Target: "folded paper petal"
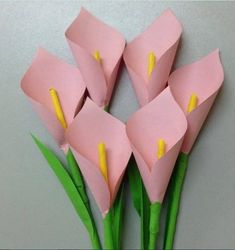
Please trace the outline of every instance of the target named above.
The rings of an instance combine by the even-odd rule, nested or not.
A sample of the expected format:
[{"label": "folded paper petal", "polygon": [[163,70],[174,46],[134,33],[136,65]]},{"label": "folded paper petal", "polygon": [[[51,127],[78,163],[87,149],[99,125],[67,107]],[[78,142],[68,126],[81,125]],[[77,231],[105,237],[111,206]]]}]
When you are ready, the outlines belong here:
[{"label": "folded paper petal", "polygon": [[[169,88],[166,88],[161,94],[148,104],[139,110],[128,120],[126,128],[128,136],[132,146],[133,152],[135,157],[144,183],[151,202],[162,202],[175,162],[182,144],[183,138],[187,128],[187,121],[182,111],[174,99]],[[166,142],[166,152],[164,156],[158,160],[156,155],[157,151],[157,140],[161,138]]]},{"label": "folded paper petal", "polygon": [[58,94],[65,118],[68,125],[72,122],[77,111],[81,106],[85,90],[85,86],[79,70],[74,66],[68,64],[51,54],[44,49],[40,48],[37,53],[32,63],[21,81],[21,86],[25,94],[26,94],[50,132],[61,147],[66,147],[65,145],[64,130],[58,121],[55,114],[54,109],[49,91],[50,88],[55,88]]},{"label": "folded paper petal", "polygon": [[[125,126],[124,124],[106,112],[88,98],[83,107],[66,132],[66,137],[71,147],[78,162],[83,175],[103,215],[107,213],[115,198],[123,175],[131,154],[131,149],[129,141],[126,135]],[[102,142],[105,143],[107,154],[108,178],[109,186],[106,182],[99,168],[98,144]]]},{"label": "folded paper petal", "polygon": [[[82,8],[79,15],[70,26],[65,33],[67,40],[81,72],[92,100],[100,106],[105,106],[109,103],[112,93],[122,55],[125,45],[125,40],[121,34],[92,15],[86,10]],[[94,59],[93,55],[95,51],[99,51],[101,58],[101,63],[99,63]]]},{"label": "folded paper petal", "polygon": [[[182,67],[176,70],[171,74],[169,78],[168,83],[173,94],[176,100],[181,107],[185,114],[187,118],[188,122],[188,127],[182,147],[182,152],[189,153],[207,116],[212,105],[224,80],[224,74],[222,65],[220,61],[219,52],[218,48],[211,53],[205,57],[193,63]],[[192,93],[195,93],[198,97],[198,104],[197,108],[188,114],[186,111],[189,100]]]},{"label": "folded paper petal", "polygon": [[[132,83],[141,106],[145,105],[152,100],[165,88],[167,81],[174,59],[182,31],[182,27],[181,25],[174,15],[171,10],[165,10],[162,15],[151,24],[146,31],[141,34],[126,46],[123,57],[132,81]],[[150,52],[154,52],[156,59],[156,64],[150,78],[148,78],[147,72],[148,64],[147,57]]]}]

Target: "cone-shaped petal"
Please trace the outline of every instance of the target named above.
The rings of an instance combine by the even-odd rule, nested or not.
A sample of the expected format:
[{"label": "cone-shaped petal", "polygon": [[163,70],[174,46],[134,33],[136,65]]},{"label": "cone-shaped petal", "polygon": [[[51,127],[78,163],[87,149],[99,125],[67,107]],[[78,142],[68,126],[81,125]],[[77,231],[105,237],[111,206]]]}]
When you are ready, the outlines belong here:
[{"label": "cone-shaped petal", "polygon": [[[188,127],[182,147],[182,152],[189,153],[207,116],[212,105],[224,80],[224,74],[222,65],[220,61],[219,52],[218,48],[211,53],[205,57],[193,63],[182,67],[176,70],[171,74],[169,78],[168,83],[173,94],[176,100],[181,107],[185,114],[187,118],[188,122]],[[187,108],[190,97],[193,93],[197,95],[198,101],[197,108],[191,112],[187,114]]]},{"label": "cone-shaped petal", "polygon": [[[100,209],[103,215],[107,213],[113,203],[126,167],[131,154],[131,149],[129,141],[126,135],[125,126],[124,124],[106,112],[88,98],[83,107],[66,132],[66,137],[71,147],[78,162],[83,175]],[[99,167],[98,144],[102,142],[105,143],[108,173],[108,184],[106,181]]]},{"label": "cone-shaped petal", "polygon": [[[132,81],[133,86],[140,104],[142,106],[146,104],[152,100],[165,88],[167,81],[174,59],[182,31],[182,27],[181,25],[174,15],[171,10],[167,10],[158,18],[141,34],[126,46],[123,57]],[[155,57],[155,65],[150,77],[148,74],[148,62],[147,57],[150,52],[154,53]]]},{"label": "cone-shaped petal", "polygon": [[21,81],[21,86],[24,92],[28,97],[38,112],[40,117],[43,121],[52,135],[61,147],[65,147],[64,129],[57,119],[50,94],[49,89],[52,88],[56,89],[65,118],[68,126],[73,120],[76,112],[79,108],[82,102],[85,90],[85,86],[79,70],[74,66],[68,64],[59,59],[45,50],[40,48],[37,53],[32,63]]},{"label": "cone-shaped petal", "polygon": [[[121,34],[92,15],[86,10],[82,8],[78,16],[66,31],[66,37],[79,68],[82,74],[91,98],[95,102],[100,106],[108,105],[111,97],[117,74],[120,62],[125,45],[125,40]],[[95,60],[94,55],[98,50],[101,62]]]},{"label": "cone-shaped petal", "polygon": [[[187,121],[182,111],[174,99],[168,87],[161,94],[148,104],[139,110],[128,120],[126,128],[127,130],[127,134],[131,143],[133,151],[135,157],[144,183],[151,202],[162,202],[175,162],[182,144],[183,138],[187,128]],[[156,152],[156,143],[160,138],[165,140],[166,146],[166,152],[159,160],[157,157]]]}]

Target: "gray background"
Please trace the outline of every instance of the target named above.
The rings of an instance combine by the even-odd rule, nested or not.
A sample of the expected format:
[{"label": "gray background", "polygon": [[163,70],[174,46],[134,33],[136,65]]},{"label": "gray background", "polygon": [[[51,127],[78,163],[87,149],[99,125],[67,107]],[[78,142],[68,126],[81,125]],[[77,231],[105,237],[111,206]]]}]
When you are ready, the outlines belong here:
[{"label": "gray background", "polygon": [[[38,47],[41,46],[69,62],[74,62],[63,33],[77,15],[82,5],[99,18],[120,30],[129,42],[142,31],[165,9],[170,6],[184,26],[184,31],[175,67],[195,61],[219,46],[225,73],[225,84],[192,152],[184,190],[175,243],[175,248],[235,248],[235,242],[235,155],[234,151],[235,141],[234,125],[235,121],[235,57],[234,53],[235,37],[234,29],[235,21],[235,2],[155,2],[114,1],[104,2],[58,1],[26,2],[8,1],[0,3],[0,144],[0,248],[79,248],[83,249],[90,247],[89,239],[71,204],[57,180],[29,136],[29,132],[33,132],[44,142],[59,152],[53,140],[44,127],[21,91],[19,85],[20,79],[28,67]],[[137,102],[125,69],[123,67],[111,108],[112,114],[124,121],[138,108]],[[124,249],[136,249],[140,246],[138,217],[132,206],[128,191],[124,235]],[[93,201],[93,206],[99,225],[100,233],[102,230],[101,219],[97,208]],[[162,229],[158,245],[161,246],[164,229]]]}]

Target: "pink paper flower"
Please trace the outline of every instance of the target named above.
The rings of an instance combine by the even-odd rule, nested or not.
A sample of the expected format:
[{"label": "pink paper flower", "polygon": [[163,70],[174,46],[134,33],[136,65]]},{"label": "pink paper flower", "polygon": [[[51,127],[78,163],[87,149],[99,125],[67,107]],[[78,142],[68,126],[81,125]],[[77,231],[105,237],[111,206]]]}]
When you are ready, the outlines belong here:
[{"label": "pink paper flower", "polygon": [[[148,104],[139,110],[128,120],[126,128],[127,130],[127,134],[131,143],[134,155],[144,183],[151,202],[162,202],[174,165],[183,141],[183,138],[187,128],[187,121],[182,111],[174,99],[169,88],[166,88],[161,94]],[[164,140],[166,144],[166,152],[159,160],[157,157],[157,142],[160,138]]]},{"label": "pink paper flower", "polygon": [[[126,167],[131,154],[131,149],[128,138],[127,138],[124,124],[106,112],[104,111],[88,98],[83,107],[66,132],[66,137],[71,147],[75,157],[78,162],[81,171],[98,205],[104,217],[110,209],[113,203],[120,185]],[[97,147],[100,142],[105,143],[107,151],[108,184],[106,181],[100,170],[99,165],[98,148]]]},{"label": "pink paper flower", "polygon": [[85,86],[79,71],[76,67],[68,64],[57,58],[45,50],[40,48],[30,67],[25,74],[21,82],[21,87],[25,94],[26,94],[38,113],[40,117],[50,132],[61,147],[66,151],[66,142],[64,137],[65,131],[62,127],[56,116],[49,91],[52,87],[57,90],[65,118],[68,125],[72,122],[76,113],[79,109],[82,103],[85,90]]},{"label": "pink paper flower", "polygon": [[[108,105],[111,97],[117,74],[120,62],[125,45],[125,40],[121,34],[92,15],[86,10],[82,8],[79,15],[66,31],[66,37],[83,77],[92,100],[102,107]],[[98,52],[99,60],[95,60],[94,56],[94,52]]]},{"label": "pink paper flower", "polygon": [[[182,152],[189,153],[207,116],[212,105],[223,82],[224,78],[223,68],[220,61],[219,54],[219,50],[217,49],[205,57],[189,65],[184,66],[178,69],[171,74],[169,78],[168,83],[173,94],[176,100],[181,107],[185,114],[187,118],[188,122],[188,127],[182,147]],[[191,112],[187,114],[187,108],[190,98],[192,94],[196,95],[198,99],[197,107]]]},{"label": "pink paper flower", "polygon": [[[174,59],[182,31],[182,27],[181,25],[174,15],[171,10],[166,10],[159,18],[155,20],[151,26],[126,46],[123,57],[132,81],[132,83],[141,106],[145,105],[152,100],[165,88],[167,81]],[[148,55],[151,51],[155,55],[154,62],[154,66],[152,69],[151,75],[148,75]]]}]

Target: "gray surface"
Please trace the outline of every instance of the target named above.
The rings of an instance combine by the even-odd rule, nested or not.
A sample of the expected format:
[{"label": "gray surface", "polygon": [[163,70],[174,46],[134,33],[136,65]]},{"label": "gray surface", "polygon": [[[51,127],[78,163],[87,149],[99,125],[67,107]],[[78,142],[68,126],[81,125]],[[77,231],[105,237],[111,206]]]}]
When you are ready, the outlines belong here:
[{"label": "gray surface", "polygon": [[[65,30],[78,13],[82,5],[106,22],[120,30],[129,42],[146,27],[167,7],[171,7],[184,26],[184,31],[181,45],[176,62],[177,66],[192,62],[217,47],[221,48],[221,55],[225,71],[225,84],[190,158],[190,164],[184,188],[182,203],[175,243],[175,248],[235,248],[235,166],[234,142],[235,136],[234,130],[235,118],[235,59],[234,52],[235,36],[234,32],[235,18],[235,3],[229,2],[206,3],[186,2],[182,3],[172,2],[73,2],[65,1],[53,2],[49,1],[37,2],[0,2],[0,114],[1,120],[0,143],[0,248],[82,248],[90,248],[89,240],[81,222],[77,218],[74,210],[57,180],[32,142],[28,132],[33,132],[46,143],[56,149],[56,145],[34,112],[19,87],[20,79],[30,63],[38,46],[42,46],[73,64],[73,59],[64,37]],[[113,102],[111,112],[117,117],[124,121],[137,109],[137,102],[125,69],[123,68]],[[139,248],[139,220],[128,195],[127,200],[127,213],[125,224],[124,249]],[[102,227],[98,210],[93,202],[96,217],[99,221],[99,230]],[[160,233],[160,243],[163,237]]]}]

